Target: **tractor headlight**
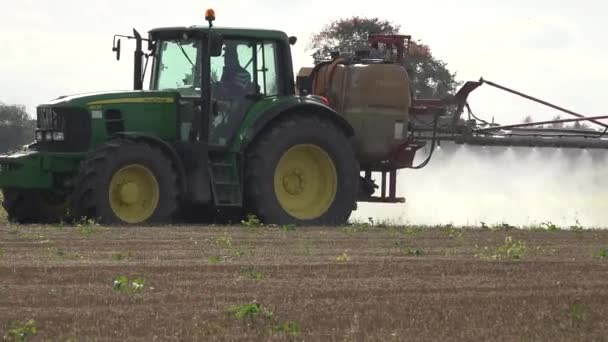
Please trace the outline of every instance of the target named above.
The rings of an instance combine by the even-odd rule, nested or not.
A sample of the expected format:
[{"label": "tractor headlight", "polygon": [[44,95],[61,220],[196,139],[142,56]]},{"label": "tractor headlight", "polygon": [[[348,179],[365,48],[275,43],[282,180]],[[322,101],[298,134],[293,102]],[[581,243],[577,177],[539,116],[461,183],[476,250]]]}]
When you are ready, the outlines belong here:
[{"label": "tractor headlight", "polygon": [[45,136],[45,140],[50,141],[52,140],[52,132],[46,132]]},{"label": "tractor headlight", "polygon": [[36,134],[36,140],[38,141],[42,141],[43,139],[43,132],[39,131],[37,131]]},{"label": "tractor headlight", "polygon": [[65,140],[64,133],[62,132],[53,132],[52,135],[52,139],[55,141],[61,141]]}]

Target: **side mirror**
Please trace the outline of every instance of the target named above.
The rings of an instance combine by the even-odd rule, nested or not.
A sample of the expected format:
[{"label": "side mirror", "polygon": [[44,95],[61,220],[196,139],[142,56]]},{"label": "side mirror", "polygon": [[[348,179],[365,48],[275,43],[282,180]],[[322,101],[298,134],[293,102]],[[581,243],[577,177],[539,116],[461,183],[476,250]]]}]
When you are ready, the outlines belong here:
[{"label": "side mirror", "polygon": [[119,38],[114,45],[112,49],[112,51],[116,53],[116,59],[119,60],[120,60],[121,50],[121,41]]},{"label": "side mirror", "polygon": [[296,39],[298,38],[294,36],[290,36],[289,39],[289,44],[293,46],[294,45],[295,45],[298,39]]},{"label": "side mirror", "polygon": [[214,31],[210,31],[210,50],[209,52],[211,57],[217,57],[222,55],[223,49],[223,37],[218,33]]}]

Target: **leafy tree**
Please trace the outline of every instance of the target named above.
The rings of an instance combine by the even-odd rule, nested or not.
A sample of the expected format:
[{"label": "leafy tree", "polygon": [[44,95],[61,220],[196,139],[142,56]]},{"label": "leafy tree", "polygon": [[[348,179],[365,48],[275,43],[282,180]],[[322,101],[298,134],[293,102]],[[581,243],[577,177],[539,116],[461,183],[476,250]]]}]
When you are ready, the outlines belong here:
[{"label": "leafy tree", "polygon": [[[327,25],[319,32],[312,36],[309,47],[313,50],[312,56],[316,63],[328,58],[332,52],[351,53],[369,48],[368,35],[374,33],[399,34],[400,26],[391,22],[377,18],[364,18],[356,16],[346,19],[339,19]],[[409,73],[415,96],[419,98],[440,98],[454,93],[459,85],[455,78],[456,74],[449,71],[446,64],[433,56],[428,45],[419,41],[410,43],[409,53],[404,64]]]},{"label": "leafy tree", "polygon": [[31,142],[34,137],[35,121],[30,119],[26,111],[24,106],[18,105],[7,105],[0,102],[0,152],[5,152]]}]

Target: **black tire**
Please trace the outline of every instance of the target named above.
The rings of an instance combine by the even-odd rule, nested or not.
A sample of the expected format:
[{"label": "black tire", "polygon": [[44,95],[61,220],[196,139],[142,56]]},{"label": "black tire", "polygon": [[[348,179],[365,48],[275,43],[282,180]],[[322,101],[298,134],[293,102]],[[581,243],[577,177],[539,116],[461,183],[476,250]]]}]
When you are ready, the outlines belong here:
[{"label": "black tire", "polygon": [[[247,209],[265,223],[274,224],[322,225],[337,225],[346,223],[355,207],[359,186],[359,165],[349,139],[341,128],[328,119],[313,115],[295,114],[282,119],[268,128],[259,135],[249,148],[247,152],[245,195]],[[301,144],[312,144],[322,149],[331,159],[335,167],[337,178],[337,186],[334,200],[326,211],[321,215],[312,219],[299,219],[289,214],[280,204],[274,189],[274,175],[275,169],[282,155],[292,147]]]},{"label": "black tire", "polygon": [[2,205],[7,213],[9,222],[24,224],[35,224],[33,223],[46,224],[57,223],[64,219],[67,211],[67,201],[64,196],[54,195],[50,192],[42,190],[8,189],[2,189],[3,199]]},{"label": "black tire", "polygon": [[177,217],[178,222],[189,224],[210,224],[233,225],[237,225],[241,223],[241,221],[245,219],[245,213],[243,208],[217,208],[212,205],[197,205],[189,203],[185,203],[181,205],[180,204],[179,213]]},{"label": "black tire", "polygon": [[[104,224],[132,225],[137,224],[163,224],[171,221],[177,209],[178,197],[178,189],[176,173],[170,159],[166,157],[160,149],[145,143],[141,143],[129,140],[116,140],[106,144],[91,154],[89,158],[83,161],[78,175],[75,181],[75,186],[70,198],[70,214],[73,220],[91,219]],[[128,165],[140,165],[151,171],[159,187],[159,199],[154,211],[149,218],[141,222],[127,222],[118,217],[112,208],[110,202],[109,189],[113,175],[119,170]]]}]

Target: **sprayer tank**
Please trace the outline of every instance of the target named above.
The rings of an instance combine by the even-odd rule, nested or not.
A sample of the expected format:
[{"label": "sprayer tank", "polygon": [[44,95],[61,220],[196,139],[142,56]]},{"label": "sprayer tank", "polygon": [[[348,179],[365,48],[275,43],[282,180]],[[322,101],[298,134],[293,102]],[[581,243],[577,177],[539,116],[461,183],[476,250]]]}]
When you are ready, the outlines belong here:
[{"label": "sprayer tank", "polygon": [[396,64],[336,64],[333,71],[328,65],[326,70],[320,69],[316,77],[324,77],[327,83],[325,95],[334,109],[343,116],[351,124],[355,131],[354,143],[359,160],[363,163],[377,163],[388,159],[393,148],[405,142],[407,134],[409,108],[411,104],[411,99],[408,75],[406,69]]}]

